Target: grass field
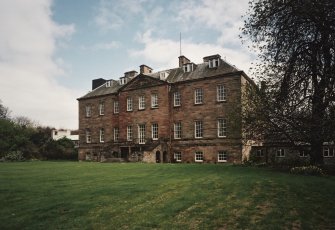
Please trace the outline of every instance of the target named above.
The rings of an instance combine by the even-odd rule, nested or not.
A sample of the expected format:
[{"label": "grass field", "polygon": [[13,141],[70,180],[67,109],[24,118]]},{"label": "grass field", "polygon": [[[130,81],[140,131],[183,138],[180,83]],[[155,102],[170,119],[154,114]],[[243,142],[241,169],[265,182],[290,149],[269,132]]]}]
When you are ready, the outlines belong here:
[{"label": "grass field", "polygon": [[227,165],[193,164],[113,164],[66,162],[25,162],[21,163],[0,163],[0,229],[162,229],[328,229],[335,229],[335,177],[320,177],[292,175],[259,168],[241,167]]}]

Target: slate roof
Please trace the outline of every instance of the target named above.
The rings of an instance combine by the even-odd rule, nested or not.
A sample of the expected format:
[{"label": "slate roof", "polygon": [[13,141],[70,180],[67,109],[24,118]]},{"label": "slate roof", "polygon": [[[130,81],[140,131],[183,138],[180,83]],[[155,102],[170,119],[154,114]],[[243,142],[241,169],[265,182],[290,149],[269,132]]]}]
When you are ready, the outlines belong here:
[{"label": "slate roof", "polygon": [[[239,74],[243,72],[241,70],[221,59],[219,66],[214,68],[209,68],[207,62],[195,65],[195,69],[191,72],[184,72],[182,68],[177,68],[165,70],[153,73],[147,74],[146,75],[153,78],[160,79],[160,73],[167,72],[168,74],[167,78],[163,81],[170,83],[174,83],[192,80],[207,78],[226,74],[233,73]],[[110,87],[106,87],[106,83],[99,87],[93,90],[82,97],[77,100],[88,98],[117,93],[120,88],[125,85],[120,85],[119,81],[113,80],[108,80],[112,82]],[[139,76],[138,74],[135,78]]]}]

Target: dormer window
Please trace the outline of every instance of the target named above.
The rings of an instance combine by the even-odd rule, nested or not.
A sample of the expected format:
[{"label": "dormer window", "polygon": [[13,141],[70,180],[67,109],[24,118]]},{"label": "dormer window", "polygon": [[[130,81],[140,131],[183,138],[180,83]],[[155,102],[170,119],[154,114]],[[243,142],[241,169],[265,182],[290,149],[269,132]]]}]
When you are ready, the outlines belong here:
[{"label": "dormer window", "polygon": [[106,87],[111,87],[111,81],[107,81],[106,83]]},{"label": "dormer window", "polygon": [[220,60],[219,58],[217,58],[209,60],[209,68],[215,68],[219,66]]},{"label": "dormer window", "polygon": [[127,83],[127,79],[125,77],[121,77],[123,78],[120,78],[120,85],[123,85]]},{"label": "dormer window", "polygon": [[168,75],[168,73],[166,72],[160,72],[160,80],[166,80],[166,79]]},{"label": "dormer window", "polygon": [[192,72],[194,69],[194,63],[186,63],[188,64],[184,64],[183,67],[184,72]]}]

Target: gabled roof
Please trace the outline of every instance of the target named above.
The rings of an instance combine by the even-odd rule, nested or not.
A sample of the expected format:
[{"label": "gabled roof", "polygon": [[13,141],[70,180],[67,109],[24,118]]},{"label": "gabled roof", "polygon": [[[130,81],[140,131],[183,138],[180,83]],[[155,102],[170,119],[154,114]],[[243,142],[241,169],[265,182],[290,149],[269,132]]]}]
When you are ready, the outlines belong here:
[{"label": "gabled roof", "polygon": [[161,85],[166,84],[168,83],[164,81],[157,78],[152,77],[147,75],[141,74],[139,74],[126,84],[122,86],[119,90],[120,91],[125,91],[138,89],[143,88],[151,87]]},{"label": "gabled roof", "polygon": [[105,95],[114,94],[118,93],[119,88],[120,89],[122,85],[120,85],[118,81],[114,80],[108,80],[111,82],[109,87],[107,87],[107,83],[108,81],[104,84],[91,91],[82,97],[81,97],[76,100],[80,100],[83,99],[96,97]]}]

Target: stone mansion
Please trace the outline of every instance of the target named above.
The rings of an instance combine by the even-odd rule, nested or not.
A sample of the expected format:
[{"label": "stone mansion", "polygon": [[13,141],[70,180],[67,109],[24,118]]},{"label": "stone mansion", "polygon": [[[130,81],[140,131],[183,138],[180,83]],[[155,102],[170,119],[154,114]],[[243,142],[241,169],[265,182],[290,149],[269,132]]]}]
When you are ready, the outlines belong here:
[{"label": "stone mansion", "polygon": [[139,73],[135,71],[126,72],[119,80],[106,80],[101,78],[92,80],[92,91],[79,98],[79,160],[108,161],[176,162],[190,163],[195,162],[209,162],[213,163],[228,162],[241,162],[243,153],[246,149],[242,141],[241,113],[242,107],[242,94],[248,84],[254,84],[250,78],[241,70],[221,59],[220,55],[212,55],[203,58],[203,62],[199,64],[194,63],[184,56],[179,56],[179,67],[156,72],[147,65],[141,65]]}]

